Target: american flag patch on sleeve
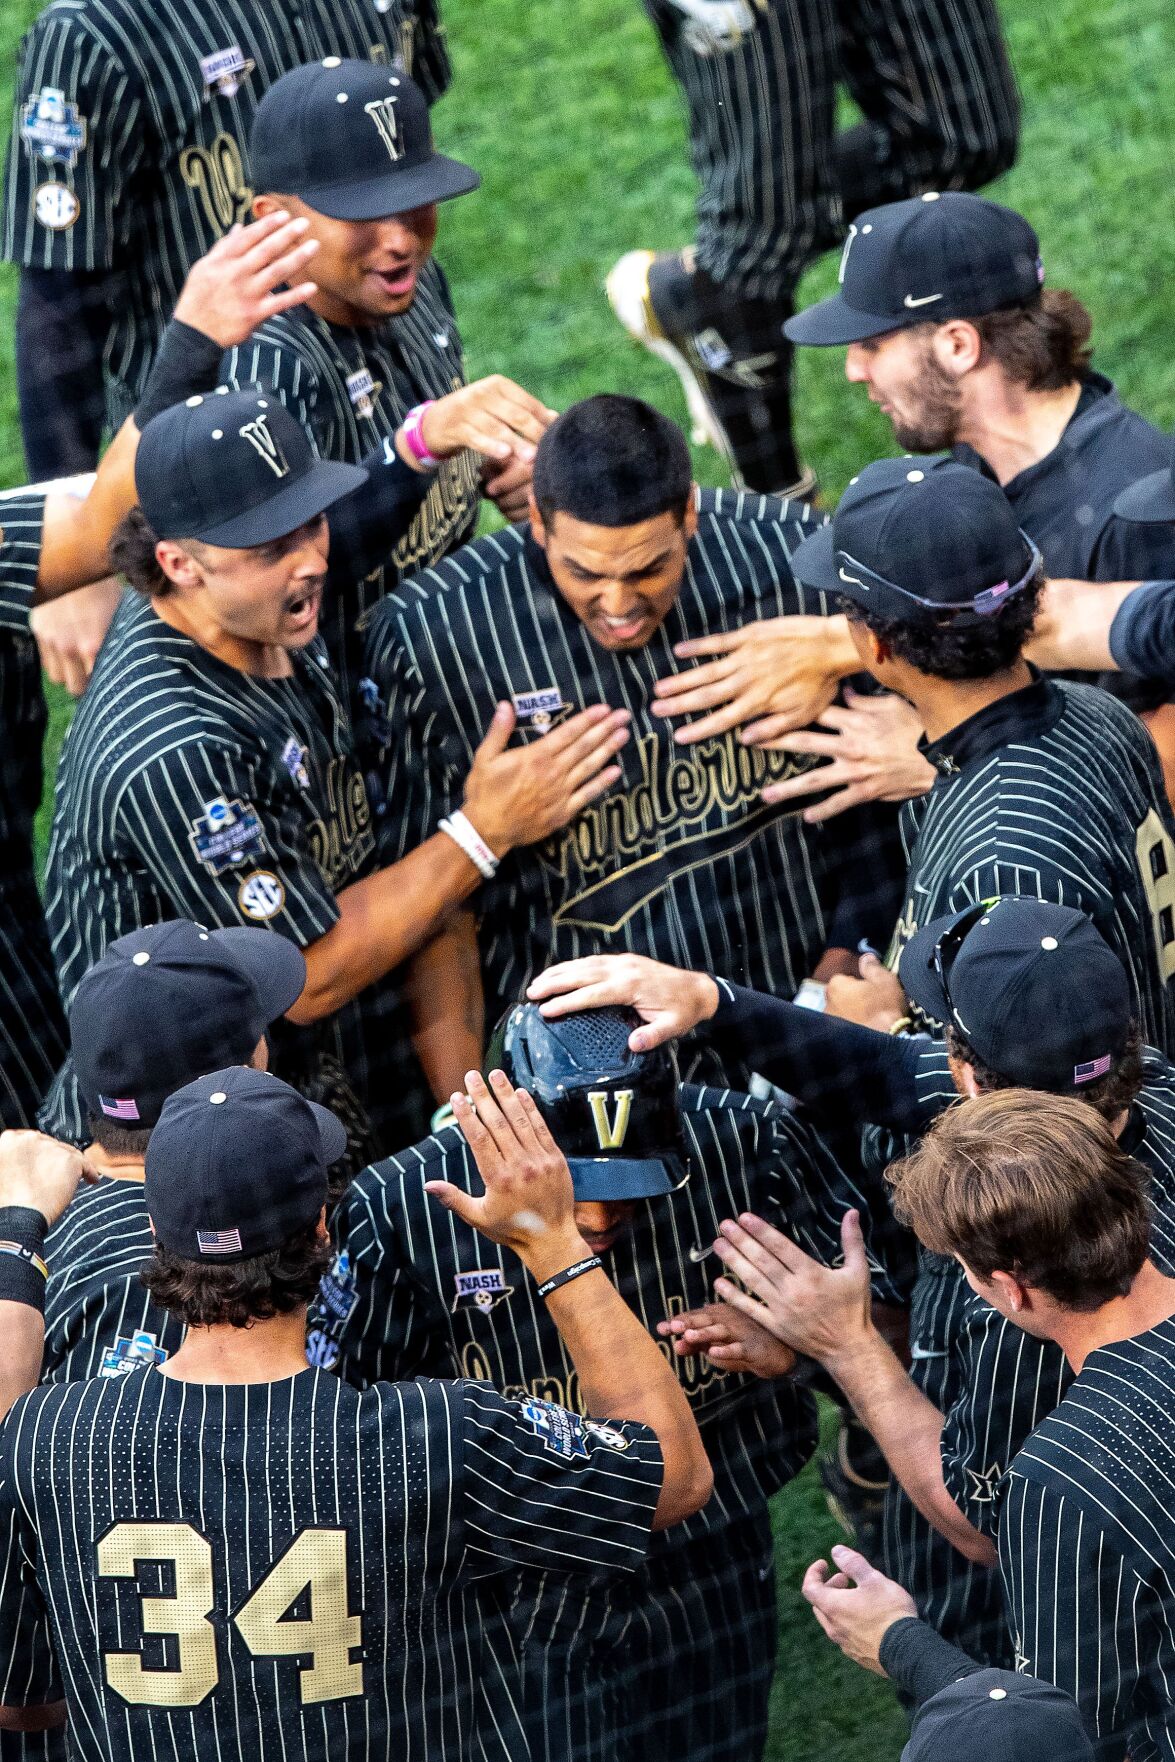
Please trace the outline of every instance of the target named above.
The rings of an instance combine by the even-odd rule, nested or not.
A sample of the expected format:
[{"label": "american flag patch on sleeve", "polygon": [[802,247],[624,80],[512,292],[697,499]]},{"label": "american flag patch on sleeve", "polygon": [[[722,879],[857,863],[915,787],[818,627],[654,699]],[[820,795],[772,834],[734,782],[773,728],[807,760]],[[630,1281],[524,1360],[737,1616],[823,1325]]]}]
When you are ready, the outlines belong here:
[{"label": "american flag patch on sleeve", "polygon": [[197,1246],[201,1254],[212,1255],[242,1252],[242,1245],[239,1229],[233,1228],[224,1230],[208,1231],[197,1231]]}]

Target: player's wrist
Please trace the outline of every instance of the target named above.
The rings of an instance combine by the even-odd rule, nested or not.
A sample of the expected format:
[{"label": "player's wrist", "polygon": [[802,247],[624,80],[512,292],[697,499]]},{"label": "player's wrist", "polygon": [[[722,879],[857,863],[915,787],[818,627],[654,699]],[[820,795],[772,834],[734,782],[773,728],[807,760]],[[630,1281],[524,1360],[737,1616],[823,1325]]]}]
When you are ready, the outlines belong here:
[{"label": "player's wrist", "polygon": [[536,1284],[542,1284],[574,1265],[592,1256],[592,1252],[572,1222],[563,1227],[546,1230],[516,1247],[516,1252]]}]

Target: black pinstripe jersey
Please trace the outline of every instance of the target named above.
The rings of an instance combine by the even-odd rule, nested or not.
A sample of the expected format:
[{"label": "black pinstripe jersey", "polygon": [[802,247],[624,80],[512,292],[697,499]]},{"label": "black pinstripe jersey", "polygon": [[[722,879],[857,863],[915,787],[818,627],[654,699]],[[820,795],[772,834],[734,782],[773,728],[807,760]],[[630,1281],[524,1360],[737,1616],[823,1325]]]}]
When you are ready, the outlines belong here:
[{"label": "black pinstripe jersey", "polygon": [[[321,457],[358,465],[380,442],[392,438],[409,409],[427,399],[442,397],[465,382],[463,355],[447,281],[436,260],[430,260],[419,277],[415,299],[407,312],[380,325],[359,329],[332,324],[303,307],[266,322],[248,342],[226,355],[222,378],[236,387],[258,382],[272,387],[310,435]],[[410,528],[393,547],[385,565],[333,595],[321,627],[333,660],[350,687],[357,676],[360,642],[356,627],[363,614],[405,577],[434,564],[473,535],[481,496],[478,458],[464,452],[442,464]]]},{"label": "black pinstripe jersey", "polygon": [[598,1428],[548,1403],[508,1401],[482,1384],[417,1382],[358,1391],[309,1368],[291,1379],[260,1385],[188,1385],[144,1369],[119,1379],[39,1388],[14,1407],[0,1441],[0,1531],[11,1538],[0,1580],[0,1701],[19,1705],[66,1697],[73,1754],[84,1762],[156,1755],[249,1758],[462,1760],[486,1754],[474,1717],[483,1658],[479,1623],[468,1618],[477,1581],[531,1568],[567,1574],[633,1570],[643,1558],[662,1477],[660,1447],[647,1427],[619,1422]]},{"label": "black pinstripe jersey", "polygon": [[76,1381],[95,1376],[116,1377],[146,1363],[160,1362],[181,1346],[184,1326],[155,1305],[139,1281],[139,1270],[152,1258],[154,1245],[141,1180],[103,1177],[94,1186],[82,1185],[67,1209],[47,1233],[44,1255],[49,1271],[45,1297],[45,1341],[41,1381]]},{"label": "black pinstripe jersey", "polygon": [[928,796],[903,806],[902,827],[910,864],[906,903],[892,944],[889,964],[895,967],[901,947],[923,924],[974,903],[1001,895],[1026,895],[1081,910],[1093,920],[1128,972],[1145,1039],[1169,1055],[1175,1050],[1175,830],[1153,742],[1135,715],[1096,688],[1036,678],[1033,684],[990,705],[924,750],[940,774]]},{"label": "black pinstripe jersey", "polygon": [[[267,680],[227,666],[158,617],[147,602],[126,594],[62,750],[47,871],[47,917],[64,999],[110,942],[135,927],[178,915],[214,925],[269,924],[304,947],[326,934],[338,919],[337,892],[374,871],[377,861],[370,808],[353,751],[350,724],[320,640],[292,656],[292,676]],[[355,1154],[366,1132],[354,1097],[369,1113],[379,1147],[412,1140],[427,1117],[426,1092],[410,1052],[394,985],[385,979],[312,1029],[274,1028],[274,1068],[306,1092],[340,1110],[351,1126]],[[60,1134],[82,1130],[71,1067],[66,1066],[49,1099],[47,1121]]]},{"label": "black pinstripe jersey", "polygon": [[0,495],[0,904],[0,1125],[10,1128],[34,1125],[38,1107],[65,1052],[65,1030],[33,868],[33,822],[41,796],[41,750],[47,720],[38,652],[28,628],[41,551],[45,490],[21,489]]},{"label": "black pinstripe jersey", "polygon": [[672,722],[650,714],[655,679],[682,669],[672,645],[687,637],[737,627],[754,618],[824,610],[822,599],[793,582],[790,555],[814,526],[806,506],[729,491],[702,491],[698,532],[689,545],[680,595],[661,628],[640,651],[610,652],[598,647],[551,582],[542,551],[521,528],[485,536],[387,598],[368,619],[366,729],[386,791],[381,836],[390,856],[410,847],[460,803],[463,777],[497,701],[514,700],[521,740],[533,739],[581,707],[602,701],[632,711],[632,739],[620,755],[623,780],[545,846],[512,853],[478,897],[482,959],[490,1011],[515,1002],[533,973],[556,959],[631,949],[791,997],[831,942],[853,946],[875,920],[885,937],[899,898],[901,864],[890,820],[855,811],[818,828],[759,800],[764,783],[809,766],[809,760],[742,747],[732,734],[686,747],[674,743]]},{"label": "black pinstripe jersey", "polygon": [[251,121],[264,91],[292,68],[328,55],[406,62],[430,99],[444,90],[450,75],[434,0],[303,0],[296,6],[241,0],[52,0],[24,40],[8,163],[5,204],[4,255],[31,268],[127,272],[112,311],[106,361],[112,427],[133,409],[189,268],[236,222],[248,218],[252,204],[246,150]]},{"label": "black pinstripe jersey", "polygon": [[1000,1563],[1019,1670],[1057,1684],[1077,1700],[1100,1760],[1162,1762],[1175,1758],[1175,1564],[1171,1514],[1175,1497],[1175,1320],[1167,1320],[1144,1334],[1094,1350],[1056,1411],[1042,1422],[1013,1462],[998,1514]]}]

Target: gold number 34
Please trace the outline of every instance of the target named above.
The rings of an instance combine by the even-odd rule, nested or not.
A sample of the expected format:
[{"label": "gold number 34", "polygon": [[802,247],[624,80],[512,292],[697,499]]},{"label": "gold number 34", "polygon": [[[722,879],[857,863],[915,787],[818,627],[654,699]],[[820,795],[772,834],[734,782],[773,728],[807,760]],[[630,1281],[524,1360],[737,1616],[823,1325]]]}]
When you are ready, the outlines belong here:
[{"label": "gold number 34", "polygon": [[[138,1652],[105,1652],[106,1682],[125,1700],[135,1705],[193,1707],[215,1688],[219,1679],[215,1630],[209,1620],[215,1601],[211,1548],[207,1540],[186,1522],[118,1523],[97,1545],[99,1576],[134,1579],[140,1561],[170,1562],[174,1576],[173,1595],[141,1597],[142,1633],[176,1638],[180,1668],[166,1671],[146,1669]],[[310,1656],[311,1662],[299,1671],[303,1705],[363,1694],[363,1665],[350,1662],[350,1651],[361,1644],[361,1617],[348,1613],[346,1530],[309,1528],[299,1534],[232,1619],[254,1656]],[[309,1615],[304,1619],[283,1619],[293,1603],[309,1590]]]}]

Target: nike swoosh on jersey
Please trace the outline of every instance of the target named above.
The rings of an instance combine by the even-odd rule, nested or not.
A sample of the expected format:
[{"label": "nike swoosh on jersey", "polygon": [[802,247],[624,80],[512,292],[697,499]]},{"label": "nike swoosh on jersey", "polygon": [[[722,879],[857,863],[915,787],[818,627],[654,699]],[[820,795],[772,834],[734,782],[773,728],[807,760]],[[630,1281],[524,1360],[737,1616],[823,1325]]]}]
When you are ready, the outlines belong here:
[{"label": "nike swoosh on jersey", "polygon": [[942,293],[935,293],[928,296],[916,297],[907,294],[904,298],[904,307],[914,309],[921,306],[939,301],[944,297]]}]

